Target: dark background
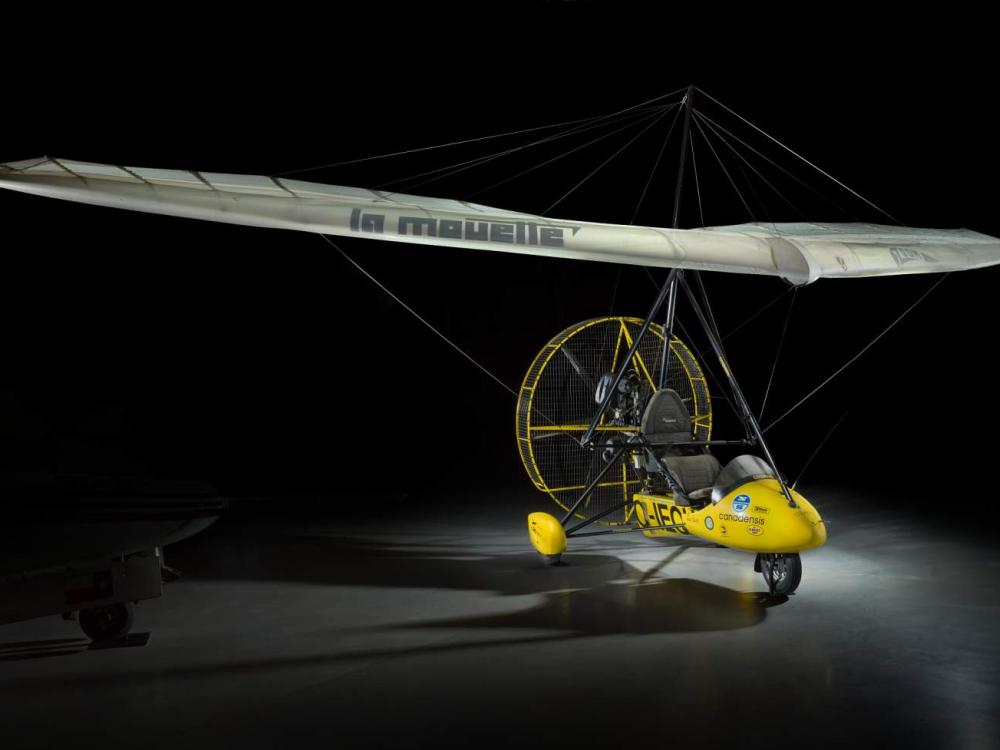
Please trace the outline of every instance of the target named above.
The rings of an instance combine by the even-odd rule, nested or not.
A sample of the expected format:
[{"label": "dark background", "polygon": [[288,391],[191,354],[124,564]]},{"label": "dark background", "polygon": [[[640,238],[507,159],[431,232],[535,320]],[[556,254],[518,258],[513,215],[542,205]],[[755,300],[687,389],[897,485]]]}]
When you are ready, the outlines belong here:
[{"label": "dark background", "polygon": [[[852,17],[823,39],[814,22],[786,16],[787,31],[758,19],[730,32],[699,22],[642,19],[582,4],[526,6],[517,16],[457,18],[363,6],[332,19],[280,13],[253,18],[254,28],[174,17],[138,19],[122,33],[96,19],[66,19],[58,31],[17,34],[3,52],[11,75],[4,99],[0,162],[50,155],[97,162],[264,174],[612,112],[694,82],[909,225],[969,228],[997,236],[994,65],[987,52],[977,56],[974,18],[954,25],[935,19],[890,36]],[[360,275],[318,236],[134,214],[3,192],[3,373],[0,377],[0,464],[7,468],[136,473],[209,479],[231,495],[289,491],[422,493],[461,484],[527,487],[512,435],[514,400]],[[993,459],[997,416],[994,365],[997,269],[953,274],[898,327],[814,399],[769,434],[780,465],[793,477],[836,421],[848,415],[809,470],[810,478],[907,490],[935,486],[948,495],[970,489]],[[342,239],[338,244],[512,388],[549,336],[577,320],[608,313],[618,270],[612,265]],[[800,291],[764,423],[782,412],[858,351],[937,279],[920,277],[820,281]],[[628,223],[665,133],[664,120],[551,213],[561,218]],[[519,210],[542,211],[639,131],[631,129],[474,200]],[[728,341],[730,356],[754,407],[761,403],[788,297]],[[487,144],[301,174],[300,178],[369,187],[496,149]],[[712,274],[705,277],[723,331],[731,329],[785,288],[779,280]],[[696,140],[707,224],[740,223],[749,218],[701,141]],[[469,171],[414,192],[460,198],[556,152]],[[667,155],[652,182],[636,222],[669,226],[676,166]],[[655,290],[642,268],[624,268],[613,310],[642,316]],[[780,162],[867,221],[880,216],[785,155]],[[815,220],[847,218],[786,185],[783,190]],[[700,223],[690,182],[681,223]],[[797,218],[769,198],[773,220]]]}]

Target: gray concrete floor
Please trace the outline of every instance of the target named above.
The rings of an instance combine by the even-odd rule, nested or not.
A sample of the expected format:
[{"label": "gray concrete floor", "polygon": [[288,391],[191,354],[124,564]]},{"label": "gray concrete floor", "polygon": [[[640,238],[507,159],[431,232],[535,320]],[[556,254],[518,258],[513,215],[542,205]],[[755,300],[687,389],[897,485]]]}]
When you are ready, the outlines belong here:
[{"label": "gray concrete floor", "polygon": [[528,547],[521,510],[547,508],[543,497],[479,495],[455,511],[426,510],[412,501],[381,509],[381,520],[224,521],[167,554],[187,574],[160,599],[139,605],[135,630],[153,633],[146,647],[88,650],[74,623],[50,618],[0,627],[0,723],[4,747],[51,747],[58,743],[128,742],[147,747],[278,747],[323,742],[340,748],[517,742],[530,746],[574,741],[592,745],[705,743],[741,747],[795,744],[973,748],[1000,747],[1000,551],[961,536],[958,525],[942,532],[928,517],[902,518],[829,489],[809,493],[830,523],[828,546],[806,554],[800,591],[786,602],[769,602],[750,555],[709,547],[686,547],[629,536],[574,540],[565,566],[546,568]]}]

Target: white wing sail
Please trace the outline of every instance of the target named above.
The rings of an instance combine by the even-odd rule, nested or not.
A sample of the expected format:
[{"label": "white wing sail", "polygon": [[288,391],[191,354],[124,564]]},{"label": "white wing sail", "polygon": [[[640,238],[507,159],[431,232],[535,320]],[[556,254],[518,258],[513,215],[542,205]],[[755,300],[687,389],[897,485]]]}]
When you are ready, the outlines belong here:
[{"label": "white wing sail", "polygon": [[977,268],[1000,263],[1000,239],[967,230],[938,230],[864,224],[788,224],[758,223],[699,229],[674,229],[560,220],[459,201],[269,177],[120,166],[44,158],[0,165],[0,188],[79,202],[167,215],[246,225],[402,242],[642,265],[777,276],[799,286],[824,277],[851,277],[943,272]]}]

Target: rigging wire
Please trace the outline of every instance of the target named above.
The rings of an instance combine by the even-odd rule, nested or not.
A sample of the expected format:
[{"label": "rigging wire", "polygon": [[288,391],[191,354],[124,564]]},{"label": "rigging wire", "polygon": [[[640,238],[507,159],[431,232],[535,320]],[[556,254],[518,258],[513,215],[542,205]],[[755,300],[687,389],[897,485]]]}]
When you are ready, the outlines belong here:
[{"label": "rigging wire", "polygon": [[660,101],[683,91],[688,87],[685,87],[644,101],[609,114],[522,129],[434,145],[409,149],[336,162],[312,167],[308,167],[276,173],[270,176],[282,176],[370,161],[422,152],[473,143],[557,127],[564,125],[609,118],[638,108],[656,101]]},{"label": "rigging wire", "polygon": [[817,447],[803,466],[795,480],[790,484],[790,489],[794,489],[812,462],[827,442],[834,432],[844,420],[847,416],[848,412],[844,412]]},{"label": "rigging wire", "polygon": [[[718,389],[717,394],[723,394],[728,392],[716,375],[712,367],[709,366],[708,360],[702,361],[703,366],[703,370],[708,372]],[[733,400],[727,396],[713,394],[710,399],[714,400],[721,399],[727,403],[738,421],[742,423],[743,419],[733,404]],[[683,324],[679,316],[675,314],[675,323],[680,329],[686,341],[693,341],[693,339]]]},{"label": "rigging wire", "polygon": [[[771,224],[773,231],[777,234],[778,230],[764,202],[742,164],[737,159],[736,166],[745,183],[749,189],[767,222]],[[719,140],[729,148],[732,148],[725,139],[720,137]],[[751,221],[757,224],[757,220],[751,211]],[[707,140],[708,132],[702,129],[702,132]],[[716,157],[722,165],[721,156],[716,153]],[[702,126],[701,123],[696,121],[697,125],[701,130]],[[719,137],[717,133],[712,132],[712,135]],[[735,188],[735,180],[731,178]],[[697,116],[697,112],[692,113]],[[712,152],[715,153],[714,147]],[[741,156],[737,153],[737,157]]]},{"label": "rigging wire", "polygon": [[[541,130],[568,124],[586,123],[581,127],[572,128],[568,131],[541,139],[537,142],[506,150],[493,155],[433,170],[416,177],[448,170],[453,167],[470,168],[507,154],[522,150],[528,147],[598,127],[595,121],[607,121],[618,115],[636,110],[652,101],[659,101],[684,89],[675,91],[605,116],[565,122],[547,126],[542,126],[461,141],[368,157],[311,168],[316,169],[368,161],[452,146],[482,141],[512,135]],[[738,186],[713,145],[702,122],[744,163],[790,206],[796,208],[784,197],[719,131],[727,133],[738,142],[800,183],[805,184],[799,179],[722,126],[700,112],[696,112],[695,124],[728,180],[753,220],[753,213]],[[516,398],[517,392],[501,380],[487,368],[453,342],[385,286],[351,257],[326,235],[321,235],[325,241],[335,249],[359,271],[368,278],[435,334],[505,390]],[[761,431],[766,432],[790,415],[858,359],[900,322],[950,274],[944,274],[898,317],[871,341],[836,371]],[[654,114],[649,114],[644,118],[639,118],[640,123],[652,118],[651,122],[612,155],[581,180],[559,199],[547,208],[543,215],[562,202],[645,133],[663,119],[674,104],[654,109]],[[894,217],[782,143],[707,93],[702,92],[711,100],[799,159],[892,220],[897,221]],[[793,294],[781,336],[762,405],[761,415],[766,405],[785,338],[795,298]],[[649,187],[677,121],[678,117],[676,114],[645,185],[633,215],[633,222],[646,196]],[[728,338],[750,322],[791,290],[785,290],[746,319],[724,337],[720,336],[712,318],[713,325],[717,337],[722,341]],[[692,160],[694,164],[695,180],[699,206],[699,213],[704,225],[704,215],[700,184],[695,158],[695,146],[692,138],[691,145]],[[615,133],[637,123],[633,121],[623,127],[570,151],[572,153],[587,145]],[[619,266],[612,297],[612,310],[616,298],[622,270]],[[700,288],[704,303],[709,302],[702,283]],[[655,287],[656,282],[648,268],[643,267]],[[712,369],[707,368],[716,384],[720,385]],[[685,336],[689,336],[682,323],[679,319],[678,324]],[[285,174],[311,170],[303,169],[280,173]],[[745,179],[749,179],[747,173],[740,167]],[[531,169],[537,168],[556,159],[552,159]],[[494,185],[477,192],[483,192],[497,186]],[[657,117],[655,113],[657,109],[664,109]],[[757,201],[762,201],[754,190]],[[557,159],[569,154],[561,154]],[[447,174],[454,174],[458,169]],[[816,456],[815,452],[810,461]],[[710,307],[707,311],[711,315]],[[503,180],[508,181],[514,177]]]},{"label": "rigging wire", "polygon": [[[643,190],[633,212],[630,223],[633,224],[640,208],[646,196],[648,189],[657,170],[668,143],[678,121],[681,107],[676,105],[676,110],[673,119],[661,146],[656,159],[650,172]],[[609,312],[609,318],[613,313],[619,284],[621,279],[623,268],[623,264],[618,264],[616,279],[612,294],[611,306]],[[652,275],[648,268],[644,268],[652,281]],[[668,334],[664,329],[664,337]]]},{"label": "rigging wire", "polygon": [[[739,388],[735,377],[728,362],[729,358],[724,349],[722,337],[707,292],[701,273],[696,271],[693,275],[704,309],[704,313],[716,341],[716,347],[722,356],[721,365],[731,385],[730,390],[736,398]],[[746,432],[748,439],[750,436],[750,426],[745,414],[739,413],[737,417]],[[738,400],[742,402],[744,411],[749,411],[749,407],[745,403],[745,398],[741,395]]]},{"label": "rigging wire", "polygon": [[704,121],[726,134],[756,155],[805,188],[825,202],[847,216],[856,220],[858,219],[856,214],[848,210],[822,193],[793,173],[717,122],[701,111],[694,113]]},{"label": "rigging wire", "polygon": [[[717,138],[721,141],[748,167],[783,201],[804,220],[805,218],[802,212],[789,200],[758,170],[717,130],[713,124],[706,119],[705,123]],[[772,220],[772,226],[775,232],[779,233]],[[701,118],[701,113],[695,112],[695,116]],[[744,176],[749,183],[749,178],[744,171]]]},{"label": "rigging wire", "polygon": [[509,386],[487,368],[453,342],[399,297],[356,261],[328,236],[320,233],[320,236],[353,266],[431,331],[514,397],[518,397],[517,392]]},{"label": "rigging wire", "polygon": [[795,302],[798,288],[794,286],[792,295],[785,318],[771,370],[760,409],[758,419],[762,420],[765,412],[766,406],[786,336]]},{"label": "rigging wire", "polygon": [[703,208],[702,199],[695,152],[694,139],[689,139],[689,141],[696,192],[701,226],[706,226]]},{"label": "rigging wire", "polygon": [[417,179],[421,177],[478,162],[485,162],[537,145],[543,144],[578,133],[599,128],[612,123],[634,117],[638,115],[663,110],[667,105],[656,107],[649,107],[636,110],[629,114],[613,118],[603,118],[599,121],[591,121],[521,145],[508,147],[491,153],[456,162],[415,174],[400,178],[384,183],[386,186]]},{"label": "rigging wire", "polygon": [[619,155],[640,137],[661,120],[668,112],[664,112],[651,123],[631,139],[617,151],[581,180],[565,194],[553,203],[541,213],[543,217],[557,205],[563,201],[574,192],[611,161]]},{"label": "rigging wire", "polygon": [[[597,123],[580,126],[528,143],[464,161],[454,163],[383,183],[383,188],[402,183],[406,183],[424,176],[445,172],[439,176],[414,184],[406,185],[387,194],[393,195],[403,190],[411,190],[430,183],[523,150],[577,134],[604,127],[610,124],[633,118],[631,124],[644,119],[635,115],[645,114],[650,116],[670,106],[654,107],[637,110],[631,114]],[[627,125],[617,131],[625,129]]]},{"label": "rigging wire", "polygon": [[618,290],[622,275],[623,269],[623,264],[617,264],[617,271],[615,281],[612,292],[608,316],[609,317],[613,316],[617,297]]},{"label": "rigging wire", "polygon": [[651,170],[641,195],[637,203],[634,211],[629,223],[634,224],[640,208],[645,198],[650,185],[659,165],[668,143],[677,123],[681,111],[681,107],[677,106],[673,120],[661,146],[660,150]]},{"label": "rigging wire", "polygon": [[767,223],[771,225],[772,229],[776,234],[780,234],[767,207],[750,178],[740,161],[736,161],[736,167],[743,178],[744,182],[749,188],[752,194],[760,208]]},{"label": "rigging wire", "polygon": [[946,272],[933,284],[914,302],[907,308],[881,332],[843,365],[790,408],[770,423],[767,427],[763,428],[761,432],[766,432],[779,423],[796,410],[809,399],[846,369],[858,359],[900,322],[946,279],[950,276],[951,272]]},{"label": "rigging wire", "polygon": [[699,120],[695,119],[694,122],[709,148],[715,157],[724,173],[746,209],[750,217],[751,223],[755,221],[753,213],[738,187],[726,168],[722,161],[701,125]]},{"label": "rigging wire", "polygon": [[[388,288],[372,274],[346,252],[327,235],[318,235],[332,247],[355,268],[432,332],[506,391],[518,399],[518,393],[482,364],[450,339]],[[551,425],[558,427],[558,423],[535,407],[534,411]],[[579,444],[580,440],[569,433],[565,435]]]},{"label": "rigging wire", "polygon": [[[789,294],[795,291],[796,287],[787,287],[777,295],[751,315],[743,320],[744,321],[732,329],[720,339],[724,342],[734,335],[755,319],[766,310]],[[699,356],[702,356],[704,352],[699,352]]]},{"label": "rigging wire", "polygon": [[[734,335],[772,306],[785,297],[789,293],[794,291],[795,287],[790,287],[785,289],[746,318],[738,325],[724,335],[720,337],[720,341],[724,342]],[[697,349],[696,356],[699,362],[706,362],[711,361],[711,357],[707,356],[711,353],[711,347]]]},{"label": "rigging wire", "polygon": [[[728,392],[715,373],[712,364],[712,359],[703,357],[699,351],[697,358],[698,362],[702,365],[703,370],[707,372],[717,387],[717,393],[721,394]],[[675,312],[675,323],[679,328],[686,341],[692,346],[694,346],[694,338],[690,335],[676,311]],[[730,398],[719,395],[712,395],[713,399],[721,398],[729,405],[737,419],[742,422],[742,418],[737,411]],[[657,281],[648,267],[643,266],[643,268],[657,292],[661,286]]]},{"label": "rigging wire", "polygon": [[890,219],[893,223],[901,224],[895,217],[836,178],[754,124],[747,119],[698,87],[700,92],[721,107],[779,146],[793,155],[829,179]]},{"label": "rigging wire", "polygon": [[[507,177],[484,188],[466,194],[464,199],[468,199],[497,187],[554,162],[604,139],[628,129],[628,128],[641,122],[645,122],[654,115],[650,114],[645,118],[638,118],[617,129],[584,143],[515,174]],[[677,105],[668,105],[665,110]],[[660,116],[666,115],[665,111]]]},{"label": "rigging wire", "polygon": [[[786,295],[795,291],[796,287],[787,287],[762,306],[725,334],[721,336],[720,340],[724,342],[737,333],[767,310],[786,296]],[[699,361],[704,361],[709,349],[698,349],[696,354]],[[655,279],[647,267],[643,267],[649,276],[651,282],[658,291],[659,287]]]},{"label": "rigging wire", "polygon": [[709,300],[706,287],[701,273],[696,271],[693,276],[705,309],[704,311],[714,334],[719,343],[719,348],[723,350],[723,354],[728,361],[728,358],[722,346],[723,341],[714,312]]},{"label": "rigging wire", "polygon": [[[485,374],[509,393],[517,398],[518,394],[509,386],[435,327],[383,284],[373,275],[351,257],[329,237],[325,235],[319,235],[353,266],[387,294],[426,327]],[[546,211],[550,210],[582,185],[662,119],[669,111],[671,105],[666,105],[658,116],[650,115],[654,120],[644,128],[594,170],[578,183],[558,201],[551,206]],[[620,267],[619,272],[612,295],[612,308],[616,296],[621,273]],[[541,413],[540,415],[553,425],[556,423]],[[564,133],[553,137],[541,140],[552,140],[568,133]],[[635,122],[630,122],[625,127],[613,132],[619,132]],[[358,160],[359,161],[367,161],[374,157]],[[528,146],[523,146],[515,150],[520,150]],[[485,160],[473,160],[477,163]],[[501,152],[501,156],[508,152]],[[466,166],[467,163],[460,166]]]}]

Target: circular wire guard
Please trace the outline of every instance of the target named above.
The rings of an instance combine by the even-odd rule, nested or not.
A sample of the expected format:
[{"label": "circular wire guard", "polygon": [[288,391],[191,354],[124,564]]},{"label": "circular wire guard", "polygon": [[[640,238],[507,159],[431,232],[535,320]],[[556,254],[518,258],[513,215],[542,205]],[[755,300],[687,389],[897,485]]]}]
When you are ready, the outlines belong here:
[{"label": "circular wire guard", "polygon": [[[516,412],[517,443],[522,462],[533,484],[567,511],[613,455],[616,445],[630,435],[637,435],[643,410],[658,381],[663,350],[664,331],[661,325],[651,324],[627,370],[623,382],[594,433],[597,445],[593,450],[582,447],[579,442],[600,406],[595,397],[602,377],[617,371],[640,331],[644,320],[628,317],[605,317],[582,321],[561,331],[540,351],[529,368],[520,389]],[[687,346],[677,337],[671,339],[666,386],[677,391],[689,409],[696,439],[709,441],[712,425],[711,398],[702,368]],[[626,507],[609,513],[599,522],[618,526],[631,521],[631,496],[640,488],[640,478],[627,453],[620,457],[577,512],[579,518],[589,518],[624,502]]]}]

